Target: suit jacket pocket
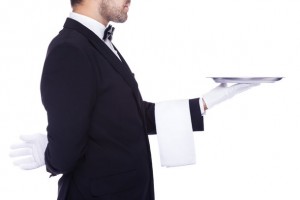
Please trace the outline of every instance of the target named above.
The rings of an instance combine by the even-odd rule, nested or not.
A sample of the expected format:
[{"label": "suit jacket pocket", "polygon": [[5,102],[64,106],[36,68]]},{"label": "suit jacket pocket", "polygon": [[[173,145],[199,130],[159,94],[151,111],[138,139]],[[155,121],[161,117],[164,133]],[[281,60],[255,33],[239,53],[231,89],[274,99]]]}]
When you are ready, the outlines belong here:
[{"label": "suit jacket pocket", "polygon": [[93,180],[91,183],[91,193],[94,197],[98,197],[117,193],[129,190],[135,187],[139,184],[137,179],[136,170],[130,170],[128,171],[102,177],[98,179]]}]

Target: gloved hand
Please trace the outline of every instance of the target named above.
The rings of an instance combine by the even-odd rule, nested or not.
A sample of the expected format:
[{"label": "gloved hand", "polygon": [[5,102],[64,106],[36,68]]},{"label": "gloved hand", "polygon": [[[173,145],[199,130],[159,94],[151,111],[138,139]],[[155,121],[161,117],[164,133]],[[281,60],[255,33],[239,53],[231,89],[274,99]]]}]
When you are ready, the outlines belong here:
[{"label": "gloved hand", "polygon": [[21,135],[20,138],[23,142],[18,144],[13,144],[11,147],[10,157],[15,158],[16,158],[13,163],[21,168],[25,170],[28,170],[35,169],[44,165],[45,165],[44,157],[44,153],[48,142],[47,137],[45,134],[41,134],[37,134],[25,135]]},{"label": "gloved hand", "polygon": [[237,94],[247,90],[251,88],[252,87],[260,85],[256,83],[255,84],[251,83],[241,83],[235,84],[229,87],[228,87],[226,83],[223,83],[221,84],[207,93],[202,96],[204,97],[202,97],[208,109],[228,99],[229,99]]}]

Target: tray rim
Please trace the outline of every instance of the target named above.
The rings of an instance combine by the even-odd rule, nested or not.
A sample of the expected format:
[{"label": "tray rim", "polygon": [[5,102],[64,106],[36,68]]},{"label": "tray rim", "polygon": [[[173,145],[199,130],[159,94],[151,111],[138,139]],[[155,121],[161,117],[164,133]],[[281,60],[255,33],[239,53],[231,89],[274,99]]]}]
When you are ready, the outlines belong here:
[{"label": "tray rim", "polygon": [[254,83],[272,83],[280,80],[285,77],[278,76],[278,77],[245,77],[247,76],[241,77],[232,77],[234,76],[223,77],[219,76],[221,77],[206,77],[208,78],[212,78],[215,82],[220,83]]}]

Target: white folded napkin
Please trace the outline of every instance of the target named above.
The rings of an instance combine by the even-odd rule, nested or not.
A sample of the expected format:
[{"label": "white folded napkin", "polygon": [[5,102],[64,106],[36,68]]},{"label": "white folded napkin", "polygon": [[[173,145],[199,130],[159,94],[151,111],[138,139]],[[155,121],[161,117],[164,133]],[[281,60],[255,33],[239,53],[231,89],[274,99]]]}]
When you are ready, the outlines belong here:
[{"label": "white folded napkin", "polygon": [[179,100],[175,101],[168,101],[157,103],[155,105],[155,116],[157,135],[159,147],[161,164],[164,167],[171,167],[189,165],[196,163],[195,149],[193,133],[189,104],[189,100]]}]

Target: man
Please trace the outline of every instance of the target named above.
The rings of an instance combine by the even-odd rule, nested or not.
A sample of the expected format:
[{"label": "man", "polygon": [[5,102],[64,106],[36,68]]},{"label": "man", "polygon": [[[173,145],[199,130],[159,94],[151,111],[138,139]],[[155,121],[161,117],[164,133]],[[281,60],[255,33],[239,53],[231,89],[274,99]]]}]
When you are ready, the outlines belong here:
[{"label": "man", "polygon": [[[154,200],[153,177],[150,150],[147,134],[153,134],[157,132],[161,142],[162,162],[163,166],[176,166],[194,163],[193,149],[186,150],[179,148],[180,152],[174,154],[174,148],[169,148],[165,141],[169,139],[178,145],[188,148],[191,140],[180,132],[203,131],[203,114],[205,110],[253,86],[249,84],[240,84],[229,87],[222,85],[206,94],[203,98],[155,104],[143,101],[133,74],[120,53],[111,42],[113,28],[104,29],[110,21],[122,23],[126,21],[131,0],[71,0],[73,11],[66,21],[62,30],[50,43],[45,61],[41,82],[41,91],[42,101],[48,116],[47,138],[41,135],[36,135],[32,138],[22,138],[28,143],[33,144],[32,163],[17,162],[23,168],[32,169],[46,164],[47,171],[53,175],[64,174],[59,181],[59,190],[58,199],[81,200],[87,199],[116,200]],[[170,139],[178,131],[178,136],[189,142],[185,143]],[[178,108],[178,114],[173,113]],[[169,124],[166,129],[163,124]]]}]

